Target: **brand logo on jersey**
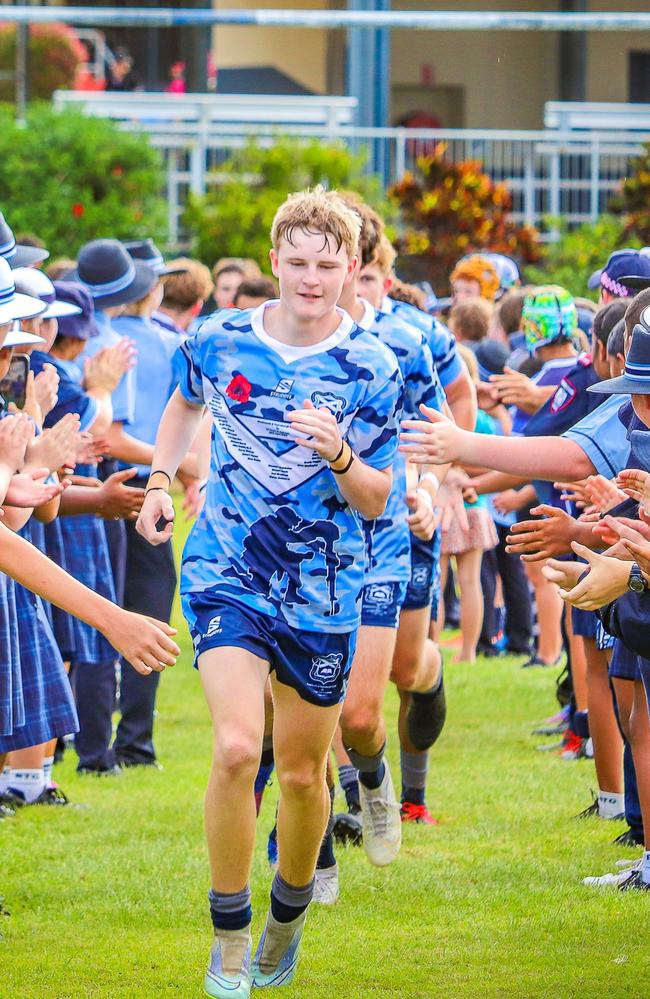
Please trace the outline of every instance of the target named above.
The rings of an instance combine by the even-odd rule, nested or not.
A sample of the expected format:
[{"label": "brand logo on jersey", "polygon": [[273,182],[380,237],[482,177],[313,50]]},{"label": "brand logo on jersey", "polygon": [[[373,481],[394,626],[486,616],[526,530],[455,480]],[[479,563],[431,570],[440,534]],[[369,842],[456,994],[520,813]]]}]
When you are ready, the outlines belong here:
[{"label": "brand logo on jersey", "polygon": [[340,654],[330,654],[313,658],[310,673],[310,678],[316,683],[323,687],[331,687],[335,685],[341,673],[343,656]]},{"label": "brand logo on jersey", "polygon": [[206,631],[203,636],[204,639],[208,639],[218,634],[222,634],[221,619],[221,615],[217,615],[210,620]]},{"label": "brand logo on jersey", "polygon": [[312,393],[311,400],[316,408],[327,408],[336,418],[340,422],[346,406],[346,399],[330,392],[317,391]]},{"label": "brand logo on jersey", "polygon": [[553,397],[550,408],[551,413],[555,414],[567,408],[573,401],[577,394],[577,387],[567,378],[563,378]]},{"label": "brand logo on jersey", "polygon": [[416,565],[412,567],[411,582],[412,586],[419,588],[426,587],[429,581],[429,567],[426,565]]},{"label": "brand logo on jersey", "polygon": [[281,378],[278,383],[275,389],[270,393],[272,397],[277,397],[281,398],[292,399],[293,397],[291,390],[294,384],[294,380],[287,378]]},{"label": "brand logo on jersey", "polygon": [[392,584],[370,584],[365,588],[364,597],[365,602],[378,606],[387,606],[392,602],[393,596],[393,588]]}]

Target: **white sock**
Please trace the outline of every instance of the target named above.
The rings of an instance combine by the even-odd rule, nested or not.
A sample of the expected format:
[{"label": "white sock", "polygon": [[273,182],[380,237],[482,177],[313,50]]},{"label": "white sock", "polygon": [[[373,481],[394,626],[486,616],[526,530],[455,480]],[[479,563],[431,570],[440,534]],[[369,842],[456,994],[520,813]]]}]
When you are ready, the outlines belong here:
[{"label": "white sock", "polygon": [[43,768],[36,769],[23,769],[21,770],[13,769],[11,773],[10,789],[22,796],[27,804],[31,803],[39,796],[46,786]]},{"label": "white sock", "polygon": [[644,884],[650,884],[650,850],[645,850],[643,855],[641,867],[641,872],[642,880]]},{"label": "white sock", "polygon": [[44,757],[43,763],[43,767],[45,783],[45,787],[48,788],[52,786],[52,775],[54,759],[54,755]]},{"label": "white sock", "polygon": [[0,774],[0,793],[5,792],[9,786],[10,782],[11,768],[9,765],[6,765]]},{"label": "white sock", "polygon": [[598,797],[598,813],[600,818],[605,819],[613,819],[625,813],[625,801],[623,793],[615,793],[600,790]]}]

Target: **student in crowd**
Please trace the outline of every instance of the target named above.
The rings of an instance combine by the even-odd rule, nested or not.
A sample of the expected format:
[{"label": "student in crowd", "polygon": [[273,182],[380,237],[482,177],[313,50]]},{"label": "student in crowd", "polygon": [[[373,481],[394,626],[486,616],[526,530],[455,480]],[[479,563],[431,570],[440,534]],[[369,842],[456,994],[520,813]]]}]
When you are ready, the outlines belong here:
[{"label": "student in crowd", "polygon": [[233,302],[234,307],[241,309],[255,308],[265,302],[277,297],[277,290],[275,284],[270,278],[262,277],[255,279],[243,280],[236,291]]},{"label": "student in crowd", "polygon": [[200,314],[205,303],[210,301],[214,287],[209,269],[203,264],[190,258],[180,257],[174,262],[183,268],[162,277],[163,292],[161,304],[151,315],[152,321],[182,337],[187,336],[191,326]]}]

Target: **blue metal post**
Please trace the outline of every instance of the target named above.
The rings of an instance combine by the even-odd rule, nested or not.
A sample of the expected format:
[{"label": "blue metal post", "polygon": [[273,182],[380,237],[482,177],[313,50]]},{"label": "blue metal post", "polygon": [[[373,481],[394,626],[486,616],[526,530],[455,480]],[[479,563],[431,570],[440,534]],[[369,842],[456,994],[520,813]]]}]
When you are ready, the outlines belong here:
[{"label": "blue metal post", "polygon": [[[347,59],[347,94],[358,99],[356,124],[362,127],[387,127],[389,122],[390,82],[390,28],[356,27],[348,30]],[[390,0],[349,0],[349,9],[356,11],[386,11],[390,9]],[[385,178],[387,169],[383,143],[379,143],[377,147],[372,149],[369,166]]]}]

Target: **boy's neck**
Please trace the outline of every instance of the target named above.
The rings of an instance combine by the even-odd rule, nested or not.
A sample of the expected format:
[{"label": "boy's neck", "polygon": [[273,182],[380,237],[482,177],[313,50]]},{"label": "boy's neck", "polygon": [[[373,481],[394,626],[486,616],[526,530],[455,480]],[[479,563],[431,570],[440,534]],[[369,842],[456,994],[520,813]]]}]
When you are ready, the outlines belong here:
[{"label": "boy's neck", "polygon": [[577,356],[577,351],[570,343],[566,342],[561,344],[549,344],[542,348],[542,361],[545,363],[552,360]]},{"label": "boy's neck", "polygon": [[358,294],[356,279],[344,287],[338,304],[355,322],[359,322],[363,317],[365,313],[365,307],[362,300]]},{"label": "boy's neck", "polygon": [[277,306],[264,308],[262,314],[262,324],[266,334],[282,343],[293,346],[311,346],[327,339],[334,333],[341,323],[341,316],[335,307],[325,315],[308,321],[300,320],[294,313],[287,309],[281,299]]}]

